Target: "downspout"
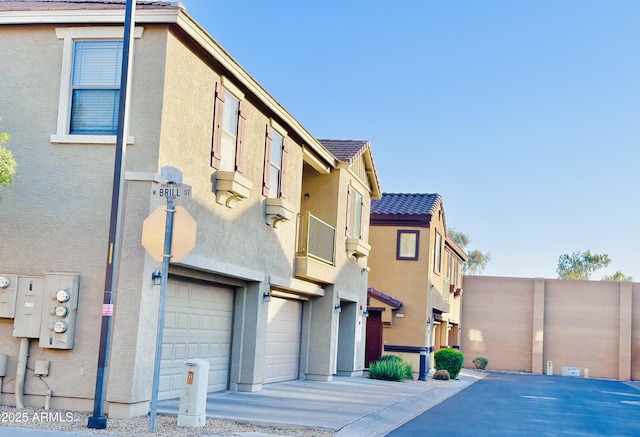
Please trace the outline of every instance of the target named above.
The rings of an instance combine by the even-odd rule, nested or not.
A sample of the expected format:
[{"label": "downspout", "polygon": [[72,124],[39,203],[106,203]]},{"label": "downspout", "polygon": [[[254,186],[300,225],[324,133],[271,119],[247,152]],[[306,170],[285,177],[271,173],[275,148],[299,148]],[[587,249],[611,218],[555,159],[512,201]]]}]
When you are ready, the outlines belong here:
[{"label": "downspout", "polygon": [[16,373],[15,392],[15,403],[17,409],[24,409],[23,400],[24,385],[28,358],[29,338],[21,338],[20,349],[19,353]]}]

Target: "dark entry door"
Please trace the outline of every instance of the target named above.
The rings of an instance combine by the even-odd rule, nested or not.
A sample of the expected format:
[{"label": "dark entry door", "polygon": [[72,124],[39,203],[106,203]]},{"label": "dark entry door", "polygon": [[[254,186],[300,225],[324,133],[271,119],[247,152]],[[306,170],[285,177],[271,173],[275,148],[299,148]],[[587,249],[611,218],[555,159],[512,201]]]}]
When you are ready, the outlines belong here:
[{"label": "dark entry door", "polygon": [[383,327],[381,315],[382,315],[381,311],[369,311],[369,317],[367,318],[366,331],[365,365],[365,368],[368,368],[370,363],[378,360],[382,354],[382,339]]}]

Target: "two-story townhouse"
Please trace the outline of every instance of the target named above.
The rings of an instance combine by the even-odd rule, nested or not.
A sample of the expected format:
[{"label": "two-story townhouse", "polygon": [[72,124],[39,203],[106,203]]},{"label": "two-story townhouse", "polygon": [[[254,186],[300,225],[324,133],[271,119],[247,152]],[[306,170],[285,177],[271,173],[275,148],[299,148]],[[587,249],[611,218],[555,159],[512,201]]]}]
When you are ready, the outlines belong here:
[{"label": "two-story townhouse", "polygon": [[369,259],[369,302],[368,309],[366,366],[383,354],[391,353],[401,356],[418,368],[420,348],[427,348],[429,367],[433,364],[432,356],[435,350],[445,347],[459,347],[460,297],[462,291],[462,264],[466,259],[466,254],[447,234],[444,207],[440,194],[406,194],[384,193],[381,199],[372,201],[371,212],[370,243],[374,249]]},{"label": "two-story townhouse", "polygon": [[[265,383],[301,378],[331,381],[334,374],[355,375],[363,370],[367,284],[368,224],[371,198],[379,198],[380,189],[369,145],[363,141],[350,160],[316,139],[175,2],[137,3],[134,46],[120,234],[119,253],[113,254],[107,244],[112,190],[120,62],[123,44],[124,1],[74,1],[0,2],[0,48],[5,55],[0,77],[0,113],[19,167],[14,184],[3,189],[0,212],[2,248],[0,252],[0,276],[11,284],[0,288],[0,355],[8,357],[0,398],[1,404],[14,404],[21,394],[26,405],[43,405],[47,390],[52,390],[51,407],[90,410],[95,396],[101,335],[100,320],[112,316],[111,344],[107,372],[106,409],[112,418],[147,414],[151,396],[160,288],[153,279],[160,265],[140,245],[144,219],[165,201],[153,194],[162,180],[160,170],[167,165],[181,169],[184,183],[192,187],[191,197],[176,200],[197,222],[196,246],[186,257],[169,265],[159,391],[160,400],[179,396],[185,359],[202,358],[210,362],[208,390],[258,391]],[[119,259],[113,309],[103,307],[105,267],[115,259]],[[46,375],[32,369],[46,365]]]}]

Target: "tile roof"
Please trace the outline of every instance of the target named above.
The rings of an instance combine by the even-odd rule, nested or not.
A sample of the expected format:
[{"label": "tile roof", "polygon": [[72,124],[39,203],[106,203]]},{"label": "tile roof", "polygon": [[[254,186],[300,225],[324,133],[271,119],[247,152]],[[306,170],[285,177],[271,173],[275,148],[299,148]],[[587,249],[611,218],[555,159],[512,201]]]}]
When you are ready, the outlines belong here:
[{"label": "tile roof", "polygon": [[[93,9],[122,9],[127,0],[2,0],[0,3],[0,10],[48,10]],[[136,0],[136,8],[179,8],[178,2],[162,1]]]},{"label": "tile roof", "polygon": [[373,297],[380,301],[385,303],[395,309],[399,309],[403,304],[400,300],[396,299],[391,296],[376,289],[372,287],[368,287],[367,291],[369,296]]},{"label": "tile roof", "polygon": [[318,141],[339,160],[345,162],[352,163],[366,150],[369,145],[369,142],[364,140],[341,140],[319,139]]},{"label": "tile roof", "polygon": [[442,202],[441,196],[437,193],[431,194],[425,194],[383,193],[382,198],[378,200],[373,200],[371,206],[371,214],[398,215],[425,215],[434,214],[437,208]]}]

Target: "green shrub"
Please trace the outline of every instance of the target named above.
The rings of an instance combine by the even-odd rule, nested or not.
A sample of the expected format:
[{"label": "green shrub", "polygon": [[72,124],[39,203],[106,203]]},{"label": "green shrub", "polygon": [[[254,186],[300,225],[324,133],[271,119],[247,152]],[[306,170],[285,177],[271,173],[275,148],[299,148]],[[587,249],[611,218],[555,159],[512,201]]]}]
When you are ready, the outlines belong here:
[{"label": "green shrub", "polygon": [[369,377],[375,379],[393,381],[403,381],[407,379],[413,379],[413,372],[411,364],[404,361],[398,357],[398,359],[388,359],[380,360],[370,364],[369,371]]},{"label": "green shrub", "polygon": [[436,367],[435,365],[436,370],[447,370],[449,373],[451,378],[456,379],[462,367],[464,359],[463,355],[459,352],[455,350],[451,349],[441,349],[434,354],[434,356]]},{"label": "green shrub", "polygon": [[484,370],[486,367],[488,363],[488,359],[483,357],[478,357],[473,360],[473,364],[475,365],[476,369],[480,369]]},{"label": "green shrub", "polygon": [[384,355],[379,358],[378,361],[403,361],[401,357],[397,356],[398,355],[386,354],[388,355]]},{"label": "green shrub", "polygon": [[444,370],[437,370],[434,374],[433,379],[440,380],[448,380],[450,379],[450,375],[448,371],[443,369]]}]

